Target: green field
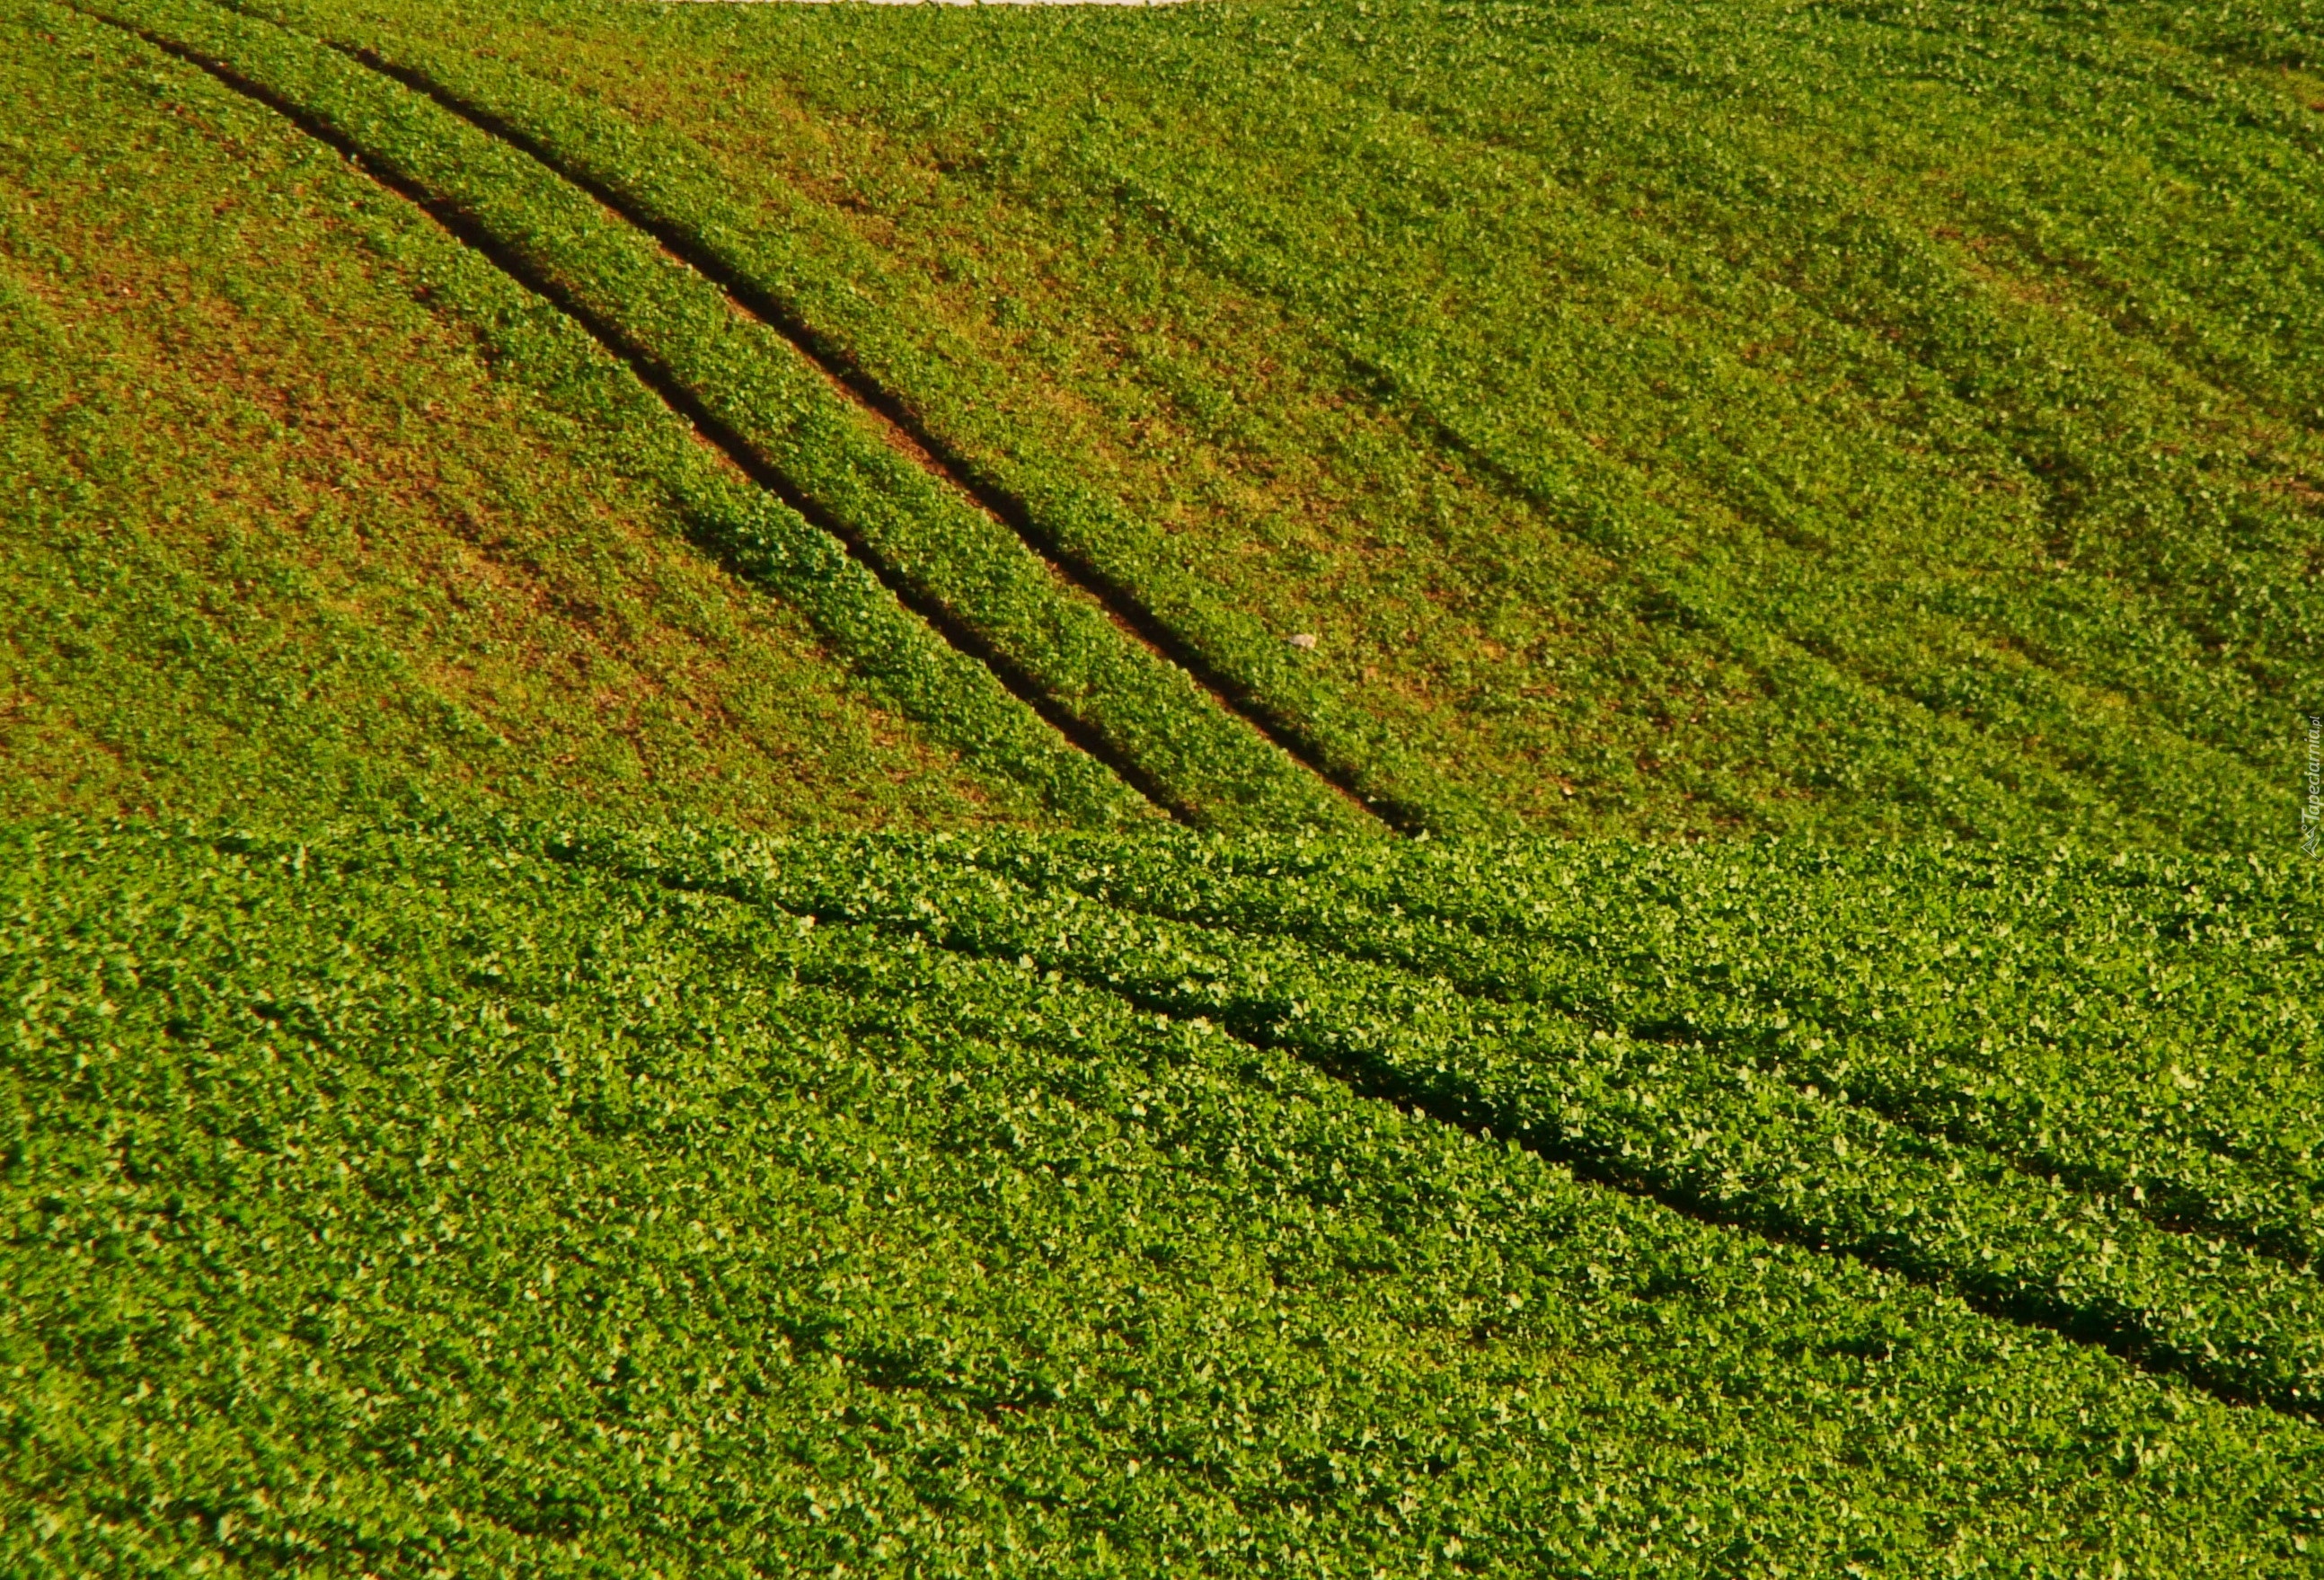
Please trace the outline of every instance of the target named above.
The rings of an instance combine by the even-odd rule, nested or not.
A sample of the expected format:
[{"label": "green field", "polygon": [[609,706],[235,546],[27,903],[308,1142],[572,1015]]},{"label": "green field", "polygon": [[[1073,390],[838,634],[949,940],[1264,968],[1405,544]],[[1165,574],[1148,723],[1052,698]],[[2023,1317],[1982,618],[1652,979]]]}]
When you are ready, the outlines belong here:
[{"label": "green field", "polygon": [[2310,0],[2168,6],[1204,0],[1149,9],[321,0],[0,0],[0,1575],[2298,1575],[2324,1573],[2324,931],[2312,720],[2324,714],[2324,13]]}]

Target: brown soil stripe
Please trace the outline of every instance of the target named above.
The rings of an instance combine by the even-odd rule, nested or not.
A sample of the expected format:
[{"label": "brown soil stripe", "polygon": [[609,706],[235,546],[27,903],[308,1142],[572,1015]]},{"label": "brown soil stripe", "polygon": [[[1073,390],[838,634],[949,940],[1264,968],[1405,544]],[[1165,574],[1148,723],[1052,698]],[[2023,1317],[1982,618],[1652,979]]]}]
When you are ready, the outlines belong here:
[{"label": "brown soil stripe", "polygon": [[531,293],[557,308],[631,371],[690,427],[696,437],[754,482],[835,538],[892,594],[954,648],[984,666],[1004,687],[1078,749],[1102,763],[1156,806],[1188,826],[1197,826],[1193,812],[1087,723],[1060,705],[1041,684],[944,605],[915,587],[853,530],[802,494],[645,351],[498,242],[459,209],[372,161],[360,146],[319,118],[238,73],[230,66],[157,33],[75,6],[81,15],[138,37],[154,48],[207,74],[226,87],[273,111],[336,152],[374,182],[420,208],[445,231]]},{"label": "brown soil stripe", "polygon": [[659,218],[590,173],[576,168],[525,129],[374,49],[325,40],[331,49],[423,96],[475,129],[530,158],[645,235],[723,291],[737,309],[784,338],[866,418],[894,450],[1010,530],[1064,582],[1090,596],[1118,627],[1158,657],[1183,670],[1221,706],[1317,777],[1355,809],[1407,835],[1423,831],[1425,823],[1413,808],[1365,795],[1353,771],[1339,765],[1260,699],[1194,651],[1130,589],[1045,532],[1023,501],[995,482],[926,425],[903,400],[869,375],[851,355],[785,302],[682,226]]}]

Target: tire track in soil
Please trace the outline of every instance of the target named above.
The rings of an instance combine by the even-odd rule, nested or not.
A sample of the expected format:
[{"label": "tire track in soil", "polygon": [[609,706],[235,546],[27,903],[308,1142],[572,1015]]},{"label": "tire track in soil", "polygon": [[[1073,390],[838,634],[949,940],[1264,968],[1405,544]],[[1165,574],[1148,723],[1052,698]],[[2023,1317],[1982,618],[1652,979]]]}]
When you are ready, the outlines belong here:
[{"label": "tire track in soil", "polygon": [[[272,111],[338,153],[373,181],[410,202],[523,288],[556,307],[640,377],[696,434],[759,483],[833,536],[902,602],[968,656],[975,657],[1061,733],[1182,821],[1189,814],[1081,721],[1064,712],[1041,688],[946,611],[921,596],[848,531],[815,509],[647,354],[562,292],[453,204],[384,169],[329,124],[219,61],[155,32],[74,6],[78,14],[132,35]],[[1424,1089],[1389,1070],[1367,1064],[1326,1061],[1269,1034],[1267,1026],[1222,1024],[1224,1029],[1249,1046],[1286,1052],[1337,1080],[1355,1095],[1391,1105],[1489,1142],[1507,1139],[1587,1182],[1655,1203],[1693,1221],[1825,1256],[1840,1256],[1952,1298],[1987,1316],[2106,1351],[2137,1371],[2196,1390],[2233,1406],[2264,1409],[2302,1421],[2310,1416],[2208,1377],[2189,1363],[2086,1313],[2028,1297],[2006,1300],[1960,1290],[1858,1247],[1840,1250],[1729,1214],[1623,1170],[1585,1149],[1561,1147],[1538,1137],[1495,1133],[1483,1106]],[[667,885],[754,905],[765,905],[742,886],[687,881],[673,874],[645,874]],[[1102,978],[1075,974],[1078,980],[1140,1007],[1167,1012],[1169,1006]],[[978,950],[941,940],[927,941],[952,952],[982,959]]]},{"label": "tire track in soil", "polygon": [[556,308],[630,371],[690,428],[694,436],[751,481],[836,540],[845,552],[954,648],[982,665],[1011,694],[1077,749],[1100,762],[1158,809],[1189,827],[1199,826],[1194,812],[1085,721],[1059,704],[1044,685],[978,632],[892,566],[856,532],[798,490],[740,434],[718,418],[645,349],[634,344],[616,326],[578,302],[516,252],[493,236],[458,206],[400,176],[324,120],[213,57],[147,29],[73,5],[76,14],[133,36],[285,119],[337,153],[365,178],[419,208],[456,241],[473,251],[525,290]]},{"label": "tire track in soil", "polygon": [[1337,763],[1259,696],[1215,666],[1185,642],[1129,587],[1043,529],[1028,507],[928,427],[903,399],[869,374],[846,349],[687,227],[656,216],[611,186],[564,159],[539,137],[410,67],[387,59],[375,49],[324,40],[326,46],[429,100],[485,135],[529,157],[721,290],[733,308],[782,337],[902,456],[1010,532],[1064,583],[1092,598],[1118,629],[1157,657],[1184,671],[1217,705],[1308,771],[1357,812],[1408,836],[1425,831],[1421,813],[1396,801],[1366,795],[1354,771]]},{"label": "tire track in soil", "polygon": [[[2194,1357],[2091,1312],[2026,1290],[2009,1296],[1963,1288],[1867,1245],[1834,1246],[1810,1234],[1789,1232],[1629,1171],[1602,1151],[1509,1127],[1483,1096],[1434,1089],[1376,1061],[1323,1057],[1274,1032],[1276,1024],[1219,1015],[1213,1023],[1243,1045],[1292,1058],[1339,1083],[1354,1095],[1458,1130],[1489,1144],[1508,1144],[1566,1171],[1577,1180],[1655,1204],[1695,1223],[1830,1260],[1847,1261],[1957,1301],[1987,1318],[2106,1353],[2144,1375],[2198,1392],[2232,1408],[2257,1410],[2310,1427],[2324,1425],[2324,1410],[2308,1409],[2210,1373]],[[576,849],[549,849],[550,859],[600,866],[639,880],[793,915],[743,879],[694,877],[646,865],[605,861]],[[814,915],[921,942],[966,959],[1015,961],[1020,951],[1014,942],[990,945],[948,936],[918,920],[847,914],[844,907]],[[1106,971],[1065,963],[1060,968],[1069,979],[1142,1010],[1167,1015],[1185,1013],[1182,1002],[1120,982]]]}]

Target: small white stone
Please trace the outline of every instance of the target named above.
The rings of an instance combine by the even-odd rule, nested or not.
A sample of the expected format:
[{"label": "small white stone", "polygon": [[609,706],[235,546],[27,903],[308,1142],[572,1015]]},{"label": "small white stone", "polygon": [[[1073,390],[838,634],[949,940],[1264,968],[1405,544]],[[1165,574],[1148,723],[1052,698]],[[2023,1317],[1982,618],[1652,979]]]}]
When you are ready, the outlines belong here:
[{"label": "small white stone", "polygon": [[1290,636],[1287,639],[1289,645],[1302,650],[1312,650],[1316,647],[1318,640],[1316,634],[1310,632],[1300,632]]}]

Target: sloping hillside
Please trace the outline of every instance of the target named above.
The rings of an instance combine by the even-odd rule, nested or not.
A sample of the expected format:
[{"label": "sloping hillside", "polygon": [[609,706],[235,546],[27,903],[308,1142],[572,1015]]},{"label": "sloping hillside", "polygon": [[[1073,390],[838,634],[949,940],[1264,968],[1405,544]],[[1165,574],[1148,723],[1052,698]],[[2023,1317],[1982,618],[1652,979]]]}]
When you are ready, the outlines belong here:
[{"label": "sloping hillside", "polygon": [[2324,21],[2310,0],[2208,8],[1207,0],[1161,9],[589,5],[566,0],[0,0],[0,1574],[2306,1576],[2324,1563],[2324,901],[2305,849],[2324,658]]},{"label": "sloping hillside", "polygon": [[1148,804],[1205,826],[1481,830],[1523,821],[1572,832],[1930,831],[2252,849],[2294,817],[2287,756],[2317,694],[2316,578],[2324,563],[2314,344],[2317,24],[2297,5],[2227,14],[2201,28],[2133,9],[2092,21],[1977,12],[1260,6],[974,15],[864,8],[298,7],[273,23],[198,0],[43,14],[87,50],[155,60],[171,96],[357,159],[369,205],[467,248],[457,272],[642,379],[597,426],[691,427],[739,486],[865,572]]},{"label": "sloping hillside", "polygon": [[[2223,861],[2095,867],[1965,854],[1618,853],[1547,843],[1471,850],[1024,838],[769,841],[444,825],[296,842],[222,834],[20,831],[1,864],[0,981],[14,1026],[0,1118],[10,1243],[0,1254],[5,1566],[22,1572],[721,1573],[1433,1574],[2293,1574],[2322,1540],[2324,1307],[2306,1266],[2316,1229],[2318,909],[2306,879]],[[1977,948],[1900,895],[1960,893]],[[1830,920],[1762,929],[1757,906],[1813,898]]]},{"label": "sloping hillside", "polygon": [[2052,831],[2241,849],[2281,835],[2292,719],[2319,710],[2317,579],[2324,563],[2319,152],[2324,146],[2323,23],[2311,4],[2229,6],[2194,21],[2170,8],[1299,4],[971,14],[860,8],[294,3],[250,6],[348,49],[539,155],[772,308],[1160,631],[1185,660],[1402,821],[1443,831],[1526,820],[1576,831],[1949,830],[1981,836]]},{"label": "sloping hillside", "polygon": [[121,32],[64,12],[10,11],[0,65],[14,121],[0,148],[0,409],[9,474],[0,593],[0,810],[261,813],[283,822],[421,801],[713,814],[752,824],[929,822],[1137,815],[1143,804],[906,611],[826,537],[721,464],[586,334],[297,126]]}]

